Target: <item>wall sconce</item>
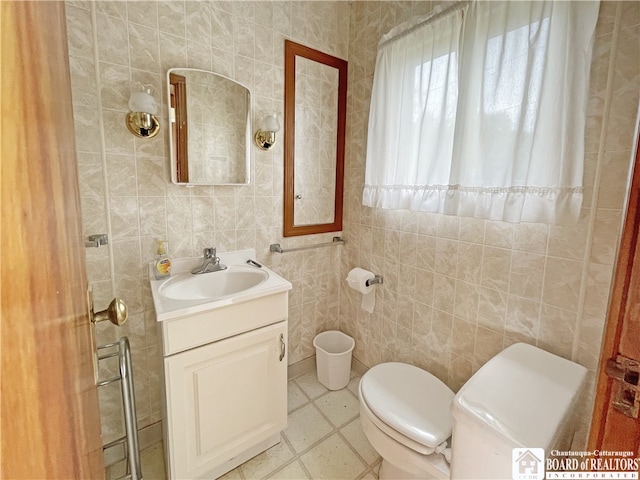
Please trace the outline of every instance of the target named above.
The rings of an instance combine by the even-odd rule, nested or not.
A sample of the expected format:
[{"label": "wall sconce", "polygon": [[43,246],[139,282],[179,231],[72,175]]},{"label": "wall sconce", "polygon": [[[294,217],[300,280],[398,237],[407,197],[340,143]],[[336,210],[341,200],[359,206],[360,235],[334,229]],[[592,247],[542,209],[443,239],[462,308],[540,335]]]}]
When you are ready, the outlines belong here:
[{"label": "wall sconce", "polygon": [[259,148],[263,150],[268,150],[273,147],[276,141],[276,134],[280,129],[280,125],[276,113],[267,115],[262,121],[262,128],[257,131],[255,135],[255,141]]},{"label": "wall sconce", "polygon": [[139,137],[146,138],[151,138],[156,136],[160,130],[160,126],[158,120],[154,115],[157,113],[158,107],[154,98],[151,93],[151,87],[143,85],[138,83],[133,87],[128,104],[130,112],[127,114],[126,121],[127,126],[130,132]]}]

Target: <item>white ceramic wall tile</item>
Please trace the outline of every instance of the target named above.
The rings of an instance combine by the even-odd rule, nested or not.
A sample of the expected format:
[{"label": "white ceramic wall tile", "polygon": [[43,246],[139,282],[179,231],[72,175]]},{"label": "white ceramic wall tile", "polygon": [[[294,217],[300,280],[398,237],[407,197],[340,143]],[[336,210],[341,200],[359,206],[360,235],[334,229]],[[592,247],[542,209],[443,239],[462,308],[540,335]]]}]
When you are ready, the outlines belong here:
[{"label": "white ceramic wall tile", "polygon": [[554,257],[547,257],[544,282],[543,301],[546,303],[574,311],[578,310],[582,280],[583,266],[581,262]]},{"label": "white ceramic wall tile", "polygon": [[158,2],[150,1],[139,1],[135,2],[128,2],[127,7],[128,21],[131,23],[135,23],[157,30],[158,28]]},{"label": "white ceramic wall tile", "polygon": [[84,58],[80,56],[74,56],[69,59],[72,82],[72,96],[74,105],[81,105],[97,109],[98,107],[98,99],[95,94],[96,89],[95,66],[92,58]]},{"label": "white ceramic wall tile", "polygon": [[74,57],[80,57],[93,58],[93,34],[91,16],[91,12],[89,9],[67,4],[66,7],[67,35],[69,54]]},{"label": "white ceramic wall tile", "polygon": [[479,294],[478,316],[477,320],[478,324],[499,332],[503,331],[505,323],[507,306],[507,301],[508,295],[503,292],[489,288],[481,287]]},{"label": "white ceramic wall tile", "polygon": [[473,244],[460,242],[458,249],[458,253],[456,273],[456,278],[462,280],[473,283],[478,284],[480,283],[481,275],[483,248],[481,244]]},{"label": "white ceramic wall tile", "polygon": [[[124,19],[101,14],[96,14],[97,24],[97,32],[98,41],[97,45],[99,60],[106,62],[125,66],[129,67],[129,45],[126,21]],[[100,2],[105,5],[108,2]],[[112,2],[114,4],[121,2]]]},{"label": "white ceramic wall tile", "polygon": [[531,253],[541,254],[545,254],[547,249],[548,236],[549,232],[549,226],[540,224],[530,224],[525,223],[515,225],[514,229],[513,250],[519,250]]},{"label": "white ceramic wall tile", "polygon": [[88,152],[97,153],[101,152],[101,141],[100,118],[99,112],[95,107],[91,106],[78,105],[74,103],[73,107],[75,130],[76,146],[77,152]]},{"label": "white ceramic wall tile", "polygon": [[545,257],[541,255],[532,254],[521,252],[513,252],[512,257],[509,282],[509,291],[513,294],[528,298],[537,299],[541,298],[542,288],[542,281],[544,273],[545,263]]}]

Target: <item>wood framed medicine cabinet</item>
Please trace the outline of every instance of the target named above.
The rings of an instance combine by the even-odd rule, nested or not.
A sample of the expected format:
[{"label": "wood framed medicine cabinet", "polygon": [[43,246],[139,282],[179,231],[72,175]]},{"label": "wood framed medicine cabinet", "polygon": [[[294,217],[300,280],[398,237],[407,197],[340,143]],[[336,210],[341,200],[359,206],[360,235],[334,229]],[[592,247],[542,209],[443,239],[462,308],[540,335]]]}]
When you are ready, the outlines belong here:
[{"label": "wood framed medicine cabinet", "polygon": [[285,138],[284,147],[284,237],[342,231],[346,113],[347,97],[347,61],[305,46],[285,40],[285,87],[284,110]]}]

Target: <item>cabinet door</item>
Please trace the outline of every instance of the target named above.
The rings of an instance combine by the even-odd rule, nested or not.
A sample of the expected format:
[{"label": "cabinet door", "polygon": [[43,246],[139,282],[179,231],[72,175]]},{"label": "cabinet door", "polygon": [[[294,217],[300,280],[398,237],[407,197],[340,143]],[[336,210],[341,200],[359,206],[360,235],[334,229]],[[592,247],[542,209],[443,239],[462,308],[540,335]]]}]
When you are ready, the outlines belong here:
[{"label": "cabinet door", "polygon": [[287,357],[283,354],[287,339],[286,321],[165,358],[165,370],[170,470],[172,478],[196,478],[205,476],[216,468],[271,436],[286,428],[287,422]]}]

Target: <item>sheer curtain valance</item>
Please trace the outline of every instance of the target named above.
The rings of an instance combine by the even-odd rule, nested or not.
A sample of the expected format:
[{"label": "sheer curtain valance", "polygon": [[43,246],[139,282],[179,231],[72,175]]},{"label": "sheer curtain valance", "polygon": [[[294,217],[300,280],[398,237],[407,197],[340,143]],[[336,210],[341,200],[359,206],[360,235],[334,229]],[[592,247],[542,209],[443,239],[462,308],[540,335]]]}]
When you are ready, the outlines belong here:
[{"label": "sheer curtain valance", "polygon": [[504,2],[483,1],[458,3],[440,12],[398,27],[384,36],[379,45],[370,110],[363,205],[372,207],[415,210],[514,222],[572,223],[578,217],[582,201],[584,127],[592,42],[599,6],[598,2],[541,1],[537,2]]}]

